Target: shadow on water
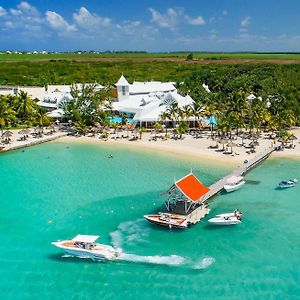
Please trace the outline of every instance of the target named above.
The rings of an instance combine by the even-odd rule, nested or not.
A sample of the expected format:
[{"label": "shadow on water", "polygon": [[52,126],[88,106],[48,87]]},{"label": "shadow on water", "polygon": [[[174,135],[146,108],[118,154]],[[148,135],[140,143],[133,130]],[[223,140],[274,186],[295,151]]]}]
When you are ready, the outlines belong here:
[{"label": "shadow on water", "polygon": [[244,181],[248,184],[256,185],[261,183],[261,181],[256,180],[252,180],[248,179]]}]

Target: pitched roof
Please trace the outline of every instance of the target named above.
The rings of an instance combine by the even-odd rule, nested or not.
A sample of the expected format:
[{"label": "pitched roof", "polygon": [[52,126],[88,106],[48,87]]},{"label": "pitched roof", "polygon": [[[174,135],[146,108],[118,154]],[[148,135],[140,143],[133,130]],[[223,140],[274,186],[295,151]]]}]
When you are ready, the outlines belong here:
[{"label": "pitched roof", "polygon": [[123,73],[118,81],[115,85],[118,86],[129,86],[129,84],[125,77],[124,78]]},{"label": "pitched roof", "polygon": [[180,191],[188,198],[193,201],[196,202],[204,195],[209,191],[209,188],[204,185],[191,173],[190,174],[179,180],[180,181],[175,182],[175,184]]}]

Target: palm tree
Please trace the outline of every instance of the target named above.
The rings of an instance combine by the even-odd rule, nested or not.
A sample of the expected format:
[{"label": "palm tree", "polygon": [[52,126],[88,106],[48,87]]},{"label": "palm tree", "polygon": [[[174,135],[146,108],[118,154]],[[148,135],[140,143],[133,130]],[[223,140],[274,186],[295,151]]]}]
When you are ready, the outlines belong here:
[{"label": "palm tree", "polygon": [[183,120],[186,120],[187,127],[189,130],[189,119],[193,114],[192,115],[192,110],[190,105],[186,105],[182,107],[181,112],[181,113]]},{"label": "palm tree", "polygon": [[167,111],[163,112],[162,112],[160,116],[160,118],[164,123],[165,121],[165,127],[166,131],[165,136],[167,136],[167,122],[170,118],[170,117]]},{"label": "palm tree", "polygon": [[166,112],[167,112],[170,118],[173,122],[173,126],[175,129],[176,125],[176,121],[178,120],[178,112],[179,108],[177,103],[173,103],[175,104],[172,104],[168,107]]},{"label": "palm tree", "polygon": [[[199,102],[194,101],[191,106],[191,115],[194,116],[194,117],[197,122],[198,123],[201,116],[204,110],[204,106]],[[196,127],[195,124],[194,122],[194,127]]]},{"label": "palm tree", "polygon": [[3,127],[12,122],[16,121],[16,117],[15,112],[7,103],[6,100],[5,102],[6,97],[1,97],[0,100],[0,125],[1,131],[3,131]]},{"label": "palm tree", "polygon": [[17,115],[19,118],[23,120],[32,118],[35,112],[36,108],[36,103],[29,97],[27,93],[21,90],[18,95],[15,104],[17,105],[16,110]]}]

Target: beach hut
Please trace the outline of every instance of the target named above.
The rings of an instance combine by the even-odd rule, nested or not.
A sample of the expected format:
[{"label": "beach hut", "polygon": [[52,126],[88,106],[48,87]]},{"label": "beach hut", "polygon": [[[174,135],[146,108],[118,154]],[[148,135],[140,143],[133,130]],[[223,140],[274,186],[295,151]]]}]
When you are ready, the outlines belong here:
[{"label": "beach hut", "polygon": [[168,211],[176,211],[176,213],[185,214],[194,209],[201,204],[201,199],[210,189],[200,182],[193,173],[191,173],[179,180],[174,182],[174,184],[162,195],[168,195],[168,199],[165,201],[165,205]]}]

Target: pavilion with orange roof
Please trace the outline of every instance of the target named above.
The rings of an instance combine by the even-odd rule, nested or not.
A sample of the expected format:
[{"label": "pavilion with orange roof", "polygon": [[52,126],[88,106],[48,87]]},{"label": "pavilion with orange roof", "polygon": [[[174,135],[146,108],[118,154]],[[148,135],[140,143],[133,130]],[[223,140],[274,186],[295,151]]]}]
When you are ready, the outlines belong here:
[{"label": "pavilion with orange roof", "polygon": [[200,205],[202,197],[208,192],[209,192],[209,188],[207,187],[198,180],[193,173],[191,173],[176,182],[163,194],[168,195],[168,199],[164,202],[168,211],[175,211],[179,212],[180,211],[187,215],[191,210],[193,210]]}]

